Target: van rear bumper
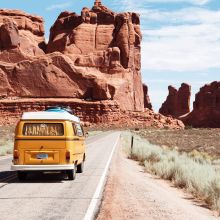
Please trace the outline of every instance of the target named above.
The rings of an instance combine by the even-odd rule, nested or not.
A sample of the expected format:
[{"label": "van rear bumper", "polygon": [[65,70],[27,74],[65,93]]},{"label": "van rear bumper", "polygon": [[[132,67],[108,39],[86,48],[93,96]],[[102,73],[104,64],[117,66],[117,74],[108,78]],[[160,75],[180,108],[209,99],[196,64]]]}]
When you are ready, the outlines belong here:
[{"label": "van rear bumper", "polygon": [[69,170],[74,170],[74,164],[69,164],[71,165],[11,165],[11,170],[14,171],[52,171]]}]

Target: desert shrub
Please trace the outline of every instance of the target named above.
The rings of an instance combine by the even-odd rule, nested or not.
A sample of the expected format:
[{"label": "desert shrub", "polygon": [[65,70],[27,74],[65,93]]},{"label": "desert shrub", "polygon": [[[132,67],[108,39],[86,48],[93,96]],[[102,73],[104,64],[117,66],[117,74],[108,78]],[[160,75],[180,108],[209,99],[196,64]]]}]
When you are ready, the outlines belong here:
[{"label": "desert shrub", "polygon": [[88,136],[90,137],[101,134],[103,131],[99,131],[97,130],[95,131],[88,131]]},{"label": "desert shrub", "polygon": [[5,141],[7,142],[2,142],[0,145],[0,156],[4,156],[8,154],[11,154],[13,151],[13,142],[11,141]]},{"label": "desert shrub", "polygon": [[192,150],[194,151],[191,151],[188,155],[196,161],[200,163],[205,163],[203,162],[208,163],[212,163],[210,162],[214,159],[206,152],[200,152],[196,150]]},{"label": "desert shrub", "polygon": [[145,171],[149,172],[162,178],[168,180],[172,181],[175,186],[185,189],[196,197],[204,200],[208,204],[210,208],[220,211],[220,175],[218,171],[213,167],[211,163],[211,159],[206,154],[196,151],[192,151],[190,154],[178,152],[175,148],[171,149],[164,147],[160,147],[156,145],[151,144],[147,141],[137,136],[135,137],[133,150],[131,152],[128,146],[130,146],[129,141],[124,141],[132,137],[127,133],[123,135],[123,144],[127,146],[127,152],[129,157],[139,161],[144,165]]},{"label": "desert shrub", "polygon": [[14,127],[12,126],[1,126],[0,129],[0,156],[5,156],[3,155],[11,154],[13,150],[13,141],[14,131]]}]

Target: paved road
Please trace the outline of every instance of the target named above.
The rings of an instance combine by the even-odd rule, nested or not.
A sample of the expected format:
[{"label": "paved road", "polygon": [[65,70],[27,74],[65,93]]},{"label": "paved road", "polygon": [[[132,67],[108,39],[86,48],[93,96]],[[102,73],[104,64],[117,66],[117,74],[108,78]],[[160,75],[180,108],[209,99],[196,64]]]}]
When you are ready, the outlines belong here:
[{"label": "paved road", "polygon": [[61,176],[57,174],[36,174],[29,177],[26,182],[20,183],[17,179],[15,173],[10,171],[11,158],[0,160],[0,219],[54,219],[52,220],[59,219],[89,219],[94,209],[100,201],[101,194],[106,172],[111,159],[112,154],[118,142],[120,134],[119,132],[101,134],[95,137],[88,138],[87,143],[87,158],[85,166],[85,170],[83,174],[77,174],[76,180],[74,181],[63,180]]}]

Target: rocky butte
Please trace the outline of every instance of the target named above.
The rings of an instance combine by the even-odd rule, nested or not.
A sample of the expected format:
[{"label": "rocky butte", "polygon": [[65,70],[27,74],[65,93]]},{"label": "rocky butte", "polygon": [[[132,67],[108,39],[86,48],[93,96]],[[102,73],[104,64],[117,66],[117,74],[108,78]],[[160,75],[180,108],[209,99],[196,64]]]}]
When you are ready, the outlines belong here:
[{"label": "rocky butte", "polygon": [[48,44],[45,43],[43,18],[27,14],[18,10],[0,10],[0,100],[1,123],[14,123],[23,111],[42,110],[47,106],[56,105],[70,105],[86,124],[103,123],[125,126],[141,124],[143,126],[171,127],[176,128],[184,127],[181,122],[170,117],[165,117],[152,111],[146,87],[142,84],[141,71],[141,35],[139,14],[133,13],[116,13],[102,5],[100,1],[96,1],[91,9],[84,7],[80,16],[75,13],[65,11],[60,14],[50,30],[50,36]]},{"label": "rocky butte", "polygon": [[174,117],[177,118],[190,112],[190,104],[191,90],[191,86],[185,83],[183,83],[179,89],[178,91],[174,86],[169,86],[168,89],[169,93],[166,100],[162,105],[162,106],[159,111],[162,114],[167,116],[169,115]]},{"label": "rocky butte", "polygon": [[200,91],[196,94],[195,101],[193,105],[193,111],[186,115],[179,118],[187,125],[189,125],[195,127],[203,127],[220,128],[220,82],[215,81],[210,84],[208,84],[201,88]]}]

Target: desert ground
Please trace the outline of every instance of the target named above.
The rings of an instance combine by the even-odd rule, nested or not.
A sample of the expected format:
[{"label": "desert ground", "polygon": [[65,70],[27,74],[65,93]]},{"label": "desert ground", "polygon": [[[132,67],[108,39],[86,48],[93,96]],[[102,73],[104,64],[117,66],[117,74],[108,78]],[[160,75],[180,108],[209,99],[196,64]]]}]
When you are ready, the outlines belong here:
[{"label": "desert ground", "polygon": [[220,158],[220,129],[202,129],[190,128],[188,129],[183,130],[155,129],[148,129],[137,131],[135,131],[135,133],[147,139],[150,143],[162,146],[166,146],[170,148],[176,148],[180,151],[185,152],[190,152],[194,150],[196,150],[200,152],[203,152],[208,154],[214,158]]},{"label": "desert ground", "polygon": [[[173,130],[149,128],[143,130],[121,131],[121,147],[118,147],[112,161],[99,213],[97,219],[144,219],[146,215],[149,219],[208,219],[215,219],[219,212],[218,200],[220,196],[219,184],[214,186],[217,193],[214,199],[209,196],[209,201],[199,196],[197,192],[190,189],[182,183],[177,183],[176,179],[168,178],[149,167],[149,161],[153,164],[159,162],[155,153],[161,154],[158,149],[166,153],[164,157],[169,159],[171,153],[175,152],[177,160],[182,164],[182,154],[190,159],[193,165],[198,164],[203,169],[207,167],[207,172],[215,172],[217,179],[220,175],[219,166],[220,152],[219,147],[220,133],[220,129],[197,129]],[[15,126],[2,126],[0,129],[0,155],[4,156],[12,153],[14,130]],[[89,136],[94,136],[106,131],[97,130],[89,131]],[[145,149],[145,145],[154,149],[149,158],[147,156],[148,151]],[[134,151],[131,156],[131,137],[134,136]],[[199,182],[204,182],[203,176],[194,175]],[[201,185],[200,194],[205,191]]]},{"label": "desert ground", "polygon": [[217,219],[216,214],[208,209],[204,208],[204,204],[193,199],[191,195],[181,190],[174,187],[174,185],[169,182],[162,180],[156,176],[145,172],[143,167],[139,166],[137,162],[127,159],[123,149],[118,149],[114,157],[105,189],[103,200],[97,220],[105,219],[109,220],[114,219],[120,220],[125,219],[134,219],[141,220],[145,219],[152,220],[196,220],[194,219],[207,220]]}]

